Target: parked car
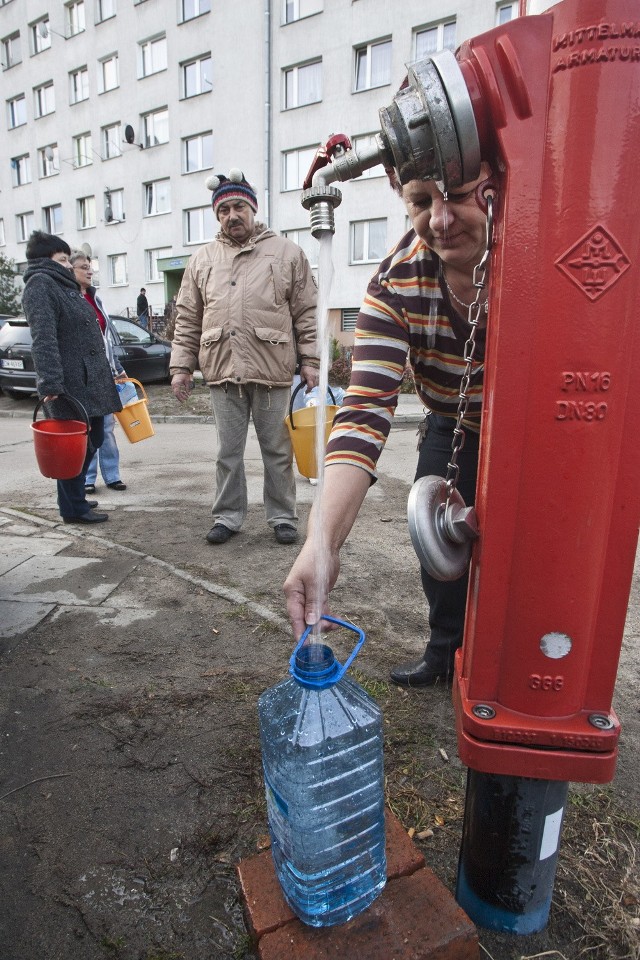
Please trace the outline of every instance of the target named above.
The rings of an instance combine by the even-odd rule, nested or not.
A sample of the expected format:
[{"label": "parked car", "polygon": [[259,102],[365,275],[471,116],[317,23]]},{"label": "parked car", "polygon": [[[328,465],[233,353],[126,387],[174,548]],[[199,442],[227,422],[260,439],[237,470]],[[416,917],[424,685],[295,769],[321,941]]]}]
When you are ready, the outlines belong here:
[{"label": "parked car", "polygon": [[7,320],[11,319],[15,319],[15,315],[0,314],[0,328],[5,324]]},{"label": "parked car", "polygon": [[[132,321],[119,316],[109,315],[114,342],[114,351],[128,376],[145,383],[168,380],[171,344]],[[8,319],[0,329],[0,386],[5,394],[16,399],[36,393],[36,379],[31,350],[32,341],[30,329],[24,316]]]}]

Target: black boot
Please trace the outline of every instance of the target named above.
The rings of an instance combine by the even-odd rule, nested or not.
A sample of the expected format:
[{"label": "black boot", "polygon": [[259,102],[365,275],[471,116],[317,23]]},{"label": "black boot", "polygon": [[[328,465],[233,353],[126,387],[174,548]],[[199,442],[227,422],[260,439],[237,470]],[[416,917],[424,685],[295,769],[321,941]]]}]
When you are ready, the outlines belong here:
[{"label": "black boot", "polygon": [[453,667],[435,667],[424,658],[418,661],[399,665],[391,671],[390,675],[393,682],[400,685],[413,687],[418,686],[431,686],[441,683],[451,683],[453,676]]}]

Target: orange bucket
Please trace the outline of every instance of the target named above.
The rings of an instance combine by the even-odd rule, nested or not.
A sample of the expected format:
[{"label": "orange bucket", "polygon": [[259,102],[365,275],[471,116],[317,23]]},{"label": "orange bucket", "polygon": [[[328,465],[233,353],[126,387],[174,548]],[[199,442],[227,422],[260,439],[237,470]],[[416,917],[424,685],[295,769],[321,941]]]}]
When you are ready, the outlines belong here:
[{"label": "orange bucket", "polygon": [[[289,415],[284,419],[290,438],[297,467],[301,475],[308,478],[315,478],[318,474],[316,459],[316,430],[317,410],[315,406],[307,407],[293,411],[293,404],[296,396],[300,389],[307,385],[302,381],[295,389],[291,395]],[[329,386],[328,391],[334,403],[325,405],[325,435],[324,440],[325,448],[329,437],[334,418],[339,408],[335,403],[335,397]]]},{"label": "orange bucket", "polygon": [[38,401],[33,414],[32,430],[36,457],[40,472],[46,477],[61,480],[77,477],[81,472],[86,457],[90,424],[85,408],[72,397],[61,395],[60,399],[64,399],[82,413],[84,420],[47,419],[36,421],[37,414],[44,401]]},{"label": "orange bucket", "polygon": [[143,398],[126,404],[120,411],[116,411],[115,415],[130,442],[135,443],[153,436],[155,432],[153,428],[147,406],[148,401],[145,389],[140,382],[132,378],[126,378],[142,390]]}]

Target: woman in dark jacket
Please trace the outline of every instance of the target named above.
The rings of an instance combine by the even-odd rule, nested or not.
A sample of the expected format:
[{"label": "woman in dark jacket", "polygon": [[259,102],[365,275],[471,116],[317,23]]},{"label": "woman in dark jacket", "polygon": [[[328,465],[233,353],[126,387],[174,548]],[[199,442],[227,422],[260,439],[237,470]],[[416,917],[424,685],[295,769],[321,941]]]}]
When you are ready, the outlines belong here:
[{"label": "woman in dark jacket", "polygon": [[36,231],[30,236],[26,250],[28,265],[24,275],[23,309],[31,330],[33,342],[32,352],[37,378],[38,396],[46,401],[48,413],[54,417],[67,418],[74,416],[71,406],[57,398],[62,394],[73,397],[83,405],[91,422],[87,453],[81,473],[72,479],[57,481],[59,511],[65,523],[93,523],[106,521],[109,515],[93,511],[96,502],[87,501],[84,486],[87,466],[102,443],[104,432],[103,417],[122,408],[106,355],[101,333],[93,309],[82,296],[69,259],[71,249],[60,237]]}]

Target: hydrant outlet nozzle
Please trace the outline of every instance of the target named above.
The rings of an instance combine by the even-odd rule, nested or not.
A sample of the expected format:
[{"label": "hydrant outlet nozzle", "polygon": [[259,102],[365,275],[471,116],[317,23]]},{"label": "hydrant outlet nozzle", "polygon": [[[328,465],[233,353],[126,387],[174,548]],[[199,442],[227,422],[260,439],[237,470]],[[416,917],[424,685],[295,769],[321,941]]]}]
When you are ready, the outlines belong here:
[{"label": "hydrant outlet nozzle", "polygon": [[330,185],[318,184],[302,192],[301,202],[304,208],[310,212],[311,232],[314,237],[318,238],[324,233],[335,233],[335,224],[334,209],[342,202],[342,195],[339,189]]}]

